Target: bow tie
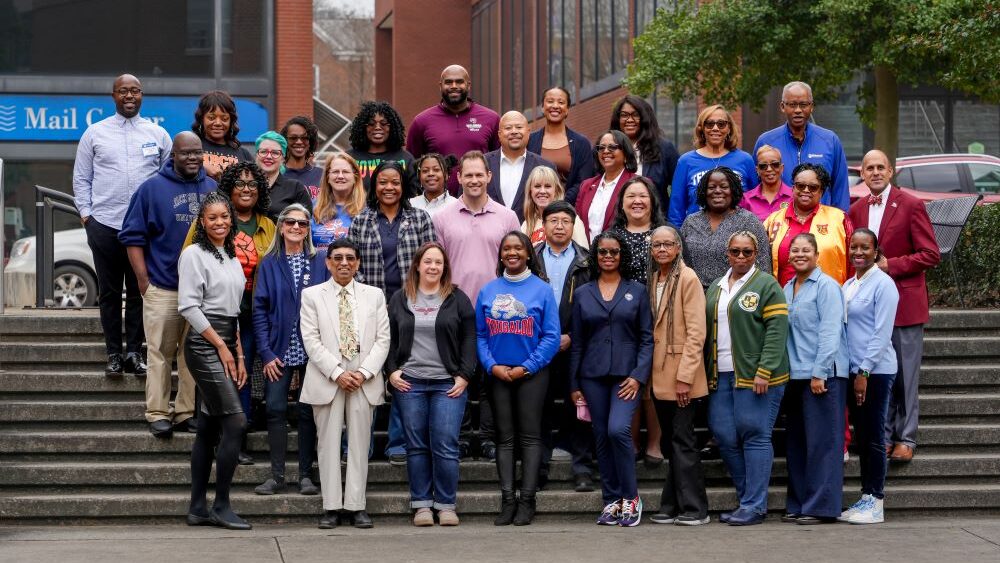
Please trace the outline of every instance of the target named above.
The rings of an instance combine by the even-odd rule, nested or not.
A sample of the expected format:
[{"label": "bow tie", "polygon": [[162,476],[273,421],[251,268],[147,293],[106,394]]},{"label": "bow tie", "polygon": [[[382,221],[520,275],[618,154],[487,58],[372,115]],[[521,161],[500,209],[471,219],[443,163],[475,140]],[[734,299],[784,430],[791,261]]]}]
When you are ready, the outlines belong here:
[{"label": "bow tie", "polygon": [[869,195],[867,201],[869,205],[882,205],[883,199],[881,193],[877,196],[873,195]]}]

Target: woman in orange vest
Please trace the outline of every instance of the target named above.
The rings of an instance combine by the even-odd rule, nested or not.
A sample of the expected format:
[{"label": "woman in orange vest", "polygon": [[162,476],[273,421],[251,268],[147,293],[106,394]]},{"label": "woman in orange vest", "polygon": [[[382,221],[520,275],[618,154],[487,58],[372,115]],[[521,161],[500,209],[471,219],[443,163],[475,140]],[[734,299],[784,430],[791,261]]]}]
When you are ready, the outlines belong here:
[{"label": "woman in orange vest", "polygon": [[782,286],[795,276],[795,270],[789,262],[789,251],[792,240],[800,233],[812,233],[818,242],[818,265],[824,273],[843,284],[850,274],[847,258],[847,243],[853,231],[853,225],[844,212],[837,208],[819,203],[823,194],[831,185],[831,176],[822,166],[810,163],[801,163],[793,171],[793,199],[787,206],[771,214],[764,223],[771,247],[772,272]]}]

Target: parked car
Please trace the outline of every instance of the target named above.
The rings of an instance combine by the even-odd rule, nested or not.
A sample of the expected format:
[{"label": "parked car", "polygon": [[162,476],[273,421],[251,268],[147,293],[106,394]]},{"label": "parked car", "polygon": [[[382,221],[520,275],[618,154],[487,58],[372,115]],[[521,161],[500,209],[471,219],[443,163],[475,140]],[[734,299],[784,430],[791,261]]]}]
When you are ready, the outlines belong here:
[{"label": "parked car", "polygon": [[[52,299],[57,307],[72,307],[93,306],[97,303],[98,291],[93,257],[87,242],[86,232],[82,227],[53,233],[53,262],[54,266]],[[4,275],[11,281],[18,276],[31,278],[31,288],[34,283],[36,252],[36,237],[32,236],[17,240],[12,247],[9,261],[4,269]],[[14,283],[8,283],[4,286],[10,290],[19,285]]]},{"label": "parked car", "polygon": [[[989,155],[965,154],[940,154],[905,157],[897,159],[892,184],[926,201],[956,197],[979,193],[985,195],[981,203],[1000,203],[1000,158]],[[849,166],[851,201],[868,195],[868,189],[860,179],[860,166]]]}]

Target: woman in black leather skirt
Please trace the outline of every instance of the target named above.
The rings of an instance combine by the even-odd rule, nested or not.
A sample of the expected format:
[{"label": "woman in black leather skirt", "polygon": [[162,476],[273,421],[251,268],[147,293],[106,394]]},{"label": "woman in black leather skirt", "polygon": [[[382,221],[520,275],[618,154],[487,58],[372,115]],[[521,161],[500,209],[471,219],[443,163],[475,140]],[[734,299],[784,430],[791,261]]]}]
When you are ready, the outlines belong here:
[{"label": "woman in black leather skirt", "polygon": [[[237,319],[245,281],[241,265],[235,257],[235,237],[234,214],[228,198],[213,191],[200,206],[193,243],[182,252],[179,261],[178,311],[190,325],[184,345],[185,359],[197,386],[201,401],[201,411],[191,461],[192,485],[190,508],[187,517],[188,525],[213,525],[235,530],[248,530],[252,526],[233,512],[230,503],[230,488],[238,460],[241,438],[246,425],[246,417],[240,402],[238,388],[246,384],[246,372],[238,332]],[[208,511],[206,494],[214,454],[216,458],[216,493],[213,507]]]}]

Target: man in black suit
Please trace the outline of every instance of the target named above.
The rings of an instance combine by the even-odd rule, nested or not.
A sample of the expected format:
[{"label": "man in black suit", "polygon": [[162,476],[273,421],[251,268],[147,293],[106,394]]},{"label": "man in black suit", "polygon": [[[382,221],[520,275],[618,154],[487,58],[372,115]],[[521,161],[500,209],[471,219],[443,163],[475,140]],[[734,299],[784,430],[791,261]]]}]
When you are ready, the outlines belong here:
[{"label": "man in black suit", "polygon": [[555,169],[554,165],[540,156],[527,150],[530,128],[527,118],[519,112],[511,111],[501,116],[498,135],[501,148],[485,154],[492,176],[487,190],[490,197],[515,212],[519,221],[524,222],[524,202],[526,195],[526,181],[532,170],[539,165]]}]

